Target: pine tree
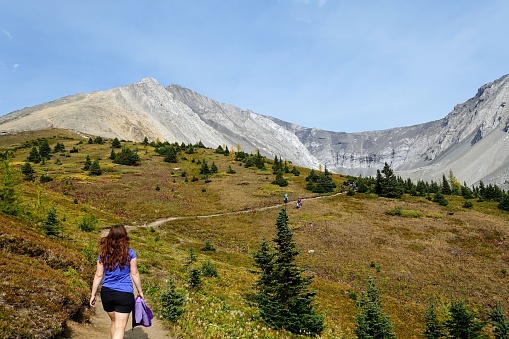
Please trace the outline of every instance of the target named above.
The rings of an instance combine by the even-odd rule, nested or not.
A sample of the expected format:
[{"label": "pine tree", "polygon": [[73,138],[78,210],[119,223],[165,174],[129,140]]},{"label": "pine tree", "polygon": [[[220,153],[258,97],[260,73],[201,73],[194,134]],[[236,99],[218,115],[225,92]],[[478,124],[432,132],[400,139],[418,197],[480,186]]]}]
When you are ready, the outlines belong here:
[{"label": "pine tree", "polygon": [[445,198],[441,191],[439,190],[435,195],[432,201],[437,203],[442,206],[447,206],[449,202]]},{"label": "pine tree", "polygon": [[446,175],[443,175],[442,184],[441,188],[442,194],[447,195],[451,195],[452,193],[451,186],[450,188],[449,182],[445,176]]},{"label": "pine tree", "polygon": [[123,147],[121,151],[122,152],[117,153],[114,161],[113,162],[118,164],[125,165],[136,166],[140,164],[140,160],[139,156],[136,151],[131,150],[129,147]]},{"label": "pine tree", "polygon": [[173,281],[170,280],[168,290],[161,292],[160,298],[161,304],[161,315],[166,319],[175,323],[185,311],[184,306],[186,298],[186,294],[183,292],[178,292]]},{"label": "pine tree", "polygon": [[85,161],[83,169],[85,171],[89,171],[92,164],[91,160],[89,155],[87,155]]},{"label": "pine tree", "polygon": [[48,142],[46,138],[44,138],[40,141],[39,148],[39,153],[42,159],[50,159],[51,155],[51,149]]},{"label": "pine tree", "polygon": [[376,183],[375,188],[375,193],[382,197],[393,198],[400,198],[403,194],[403,190],[400,184],[389,165],[386,162],[382,171],[378,170],[377,171]]},{"label": "pine tree", "polygon": [[502,198],[500,202],[497,206],[498,208],[502,210],[509,211],[509,194],[505,194]]},{"label": "pine tree", "polygon": [[389,316],[383,314],[380,297],[376,288],[374,280],[370,277],[368,281],[367,291],[361,293],[357,302],[356,306],[359,311],[356,317],[356,326],[355,333],[358,339],[393,339],[397,338],[393,331],[393,325]]},{"label": "pine tree", "polygon": [[65,152],[65,145],[63,143],[57,142],[57,144],[55,146],[53,151],[54,153]]},{"label": "pine tree", "polygon": [[169,146],[166,151],[164,159],[165,162],[172,163],[177,163],[178,161],[177,157],[177,153],[174,148],[173,146]]},{"label": "pine tree", "polygon": [[60,222],[57,218],[56,213],[56,209],[52,206],[48,212],[47,217],[45,221],[41,226],[46,235],[51,236],[59,236],[61,231],[61,227]]},{"label": "pine tree", "polygon": [[310,291],[309,286],[312,282],[312,277],[302,277],[303,270],[296,266],[295,260],[299,252],[294,241],[292,232],[288,225],[288,218],[285,208],[280,210],[276,223],[277,234],[273,240],[274,244],[274,252],[271,252],[267,241],[263,242],[259,251],[254,254],[255,265],[261,269],[260,277],[255,286],[258,292],[256,298],[262,319],[270,326],[277,329],[285,329],[293,333],[316,335],[322,332],[324,328],[324,316],[317,313],[313,305],[317,291]]},{"label": "pine tree", "polygon": [[37,148],[34,146],[30,152],[28,158],[27,156],[27,160],[33,163],[40,163],[41,161],[41,157]]},{"label": "pine tree", "polygon": [[203,162],[200,169],[200,174],[206,175],[210,174],[210,170],[206,161],[203,161]]},{"label": "pine tree", "polygon": [[115,137],[112,142],[112,148],[121,148],[121,144],[118,138],[116,137]]},{"label": "pine tree", "polygon": [[26,161],[24,165],[21,168],[22,173],[24,176],[23,180],[24,179],[26,181],[33,181],[35,172],[31,165],[30,166],[30,162]]},{"label": "pine tree", "polygon": [[113,148],[112,147],[110,154],[109,159],[114,161],[116,157],[116,154]]},{"label": "pine tree", "polygon": [[501,304],[497,302],[497,305],[488,312],[488,316],[490,320],[490,324],[495,328],[494,333],[495,339],[509,339],[509,321],[504,315],[503,309]]},{"label": "pine tree", "polygon": [[213,174],[218,173],[218,168],[216,164],[214,163],[216,162],[213,162],[210,169],[210,173]]},{"label": "pine tree", "polygon": [[99,159],[95,159],[91,166],[90,167],[89,171],[89,175],[94,176],[98,176],[102,174],[102,170],[99,163]]},{"label": "pine tree", "polygon": [[442,325],[437,316],[435,303],[431,298],[426,311],[425,318],[426,327],[423,333],[424,337],[428,339],[439,339],[444,337],[443,329]]},{"label": "pine tree", "polygon": [[483,323],[477,319],[477,316],[474,312],[470,311],[464,301],[460,300],[454,300],[449,307],[449,317],[445,323],[445,327],[448,331],[450,337],[460,339],[478,339],[482,338],[481,331],[483,327]]}]

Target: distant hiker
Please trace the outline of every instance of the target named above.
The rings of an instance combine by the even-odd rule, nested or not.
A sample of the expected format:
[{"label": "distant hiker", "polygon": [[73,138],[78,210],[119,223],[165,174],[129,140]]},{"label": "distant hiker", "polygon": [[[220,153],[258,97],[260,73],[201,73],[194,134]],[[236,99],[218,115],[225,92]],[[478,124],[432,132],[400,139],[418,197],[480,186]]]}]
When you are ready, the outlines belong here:
[{"label": "distant hiker", "polygon": [[302,200],[300,197],[297,199],[296,208],[298,208],[298,209],[302,207]]},{"label": "distant hiker", "polygon": [[129,247],[130,242],[124,225],[115,225],[110,228],[109,234],[101,239],[101,252],[97,260],[97,264],[95,276],[93,282],[90,300],[90,306],[95,307],[96,301],[96,295],[99,285],[102,280],[101,297],[104,310],[107,312],[111,320],[111,326],[110,330],[112,339],[120,339],[124,337],[124,332],[129,318],[129,314],[133,311],[135,299],[134,300],[133,282],[136,287],[139,297],[144,298],[142,290],[141,281],[137,266],[137,260],[135,251]]},{"label": "distant hiker", "polygon": [[288,202],[288,195],[286,192],[284,195],[284,204],[286,205]]}]

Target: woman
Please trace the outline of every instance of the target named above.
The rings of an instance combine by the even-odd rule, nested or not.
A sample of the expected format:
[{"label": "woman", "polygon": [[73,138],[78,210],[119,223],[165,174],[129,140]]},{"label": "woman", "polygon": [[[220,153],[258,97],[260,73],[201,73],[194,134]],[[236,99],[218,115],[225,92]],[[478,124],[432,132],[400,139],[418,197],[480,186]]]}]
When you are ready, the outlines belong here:
[{"label": "woman", "polygon": [[129,314],[133,309],[134,305],[133,282],[138,292],[138,295],[144,298],[141,285],[141,281],[137,266],[137,260],[135,251],[129,247],[129,239],[124,225],[115,225],[110,228],[109,234],[101,239],[101,252],[98,258],[96,271],[92,287],[90,302],[90,306],[95,307],[96,299],[96,295],[99,285],[102,280],[101,298],[104,310],[107,312],[111,320],[111,337],[114,339],[123,338],[125,329],[129,318]]}]

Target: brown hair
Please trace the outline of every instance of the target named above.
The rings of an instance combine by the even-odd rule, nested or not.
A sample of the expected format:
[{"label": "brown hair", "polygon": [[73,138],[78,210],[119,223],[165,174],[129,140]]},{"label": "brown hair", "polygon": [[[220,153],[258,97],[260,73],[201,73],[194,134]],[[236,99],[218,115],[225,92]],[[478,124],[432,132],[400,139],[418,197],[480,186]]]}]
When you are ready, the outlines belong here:
[{"label": "brown hair", "polygon": [[100,261],[108,271],[112,271],[119,267],[122,269],[127,265],[128,265],[130,260],[129,251],[130,242],[125,227],[122,225],[113,225],[110,230],[108,235],[101,239],[101,248]]}]

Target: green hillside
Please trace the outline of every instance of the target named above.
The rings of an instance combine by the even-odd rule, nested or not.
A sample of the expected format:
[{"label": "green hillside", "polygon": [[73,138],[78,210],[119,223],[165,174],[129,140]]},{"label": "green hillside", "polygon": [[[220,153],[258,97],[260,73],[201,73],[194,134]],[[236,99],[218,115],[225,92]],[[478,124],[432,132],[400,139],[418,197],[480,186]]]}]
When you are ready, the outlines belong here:
[{"label": "green hillside", "polygon": [[[60,129],[0,136],[0,150],[5,158],[0,173],[3,211],[0,215],[0,280],[3,288],[0,294],[0,338],[49,338],[63,332],[67,320],[86,321],[89,316],[88,299],[102,230],[118,222],[127,225],[132,247],[137,251],[144,290],[149,303],[158,317],[162,317],[161,293],[168,291],[172,281],[178,291],[186,293],[185,311],[175,323],[162,319],[176,338],[298,338],[289,332],[272,330],[262,322],[252,298],[256,278],[253,255],[264,238],[270,241],[276,234],[275,222],[286,192],[291,200],[286,207],[290,225],[299,249],[298,265],[315,278],[311,288],[318,290],[316,305],[318,312],[325,315],[326,327],[320,338],[353,338],[356,319],[355,297],[365,289],[368,277],[373,277],[381,296],[384,314],[390,315],[398,338],[422,338],[425,311],[430,296],[436,300],[441,318],[452,300],[462,299],[484,320],[486,312],[498,302],[509,310],[509,244],[509,214],[497,208],[497,202],[472,200],[473,208],[462,208],[465,200],[458,196],[447,196],[449,204],[445,207],[421,197],[405,195],[400,199],[381,198],[371,194],[337,194],[346,176],[332,175],[337,187],[332,194],[315,194],[305,189],[310,169],[298,168],[300,175],[284,173],[288,186],[273,185],[272,159],[266,159],[266,170],[246,166],[232,155],[223,155],[212,149],[196,147],[190,152],[188,145],[178,152],[176,163],[168,163],[152,144],[121,141],[121,147],[112,149],[118,155],[124,146],[140,157],[137,166],[117,164],[111,160],[112,140],[97,140]],[[52,150],[49,159],[30,165],[35,172],[33,181],[25,180],[22,170],[33,148],[39,146],[44,137]],[[217,271],[217,277],[201,277],[201,285],[193,289],[189,270],[211,264]],[[98,160],[102,174],[90,176],[90,170],[84,170],[87,154],[92,162]],[[52,209],[56,212],[56,236],[45,234]],[[202,174],[204,164],[217,166],[217,173]],[[396,209],[410,211],[411,218],[386,212]],[[296,209],[294,203],[299,196],[304,199],[302,209]],[[490,326],[485,326],[485,334],[494,339]],[[238,145],[221,145],[235,151]],[[202,250],[207,243],[216,250]],[[63,150],[54,151],[57,144],[63,144]]]}]

